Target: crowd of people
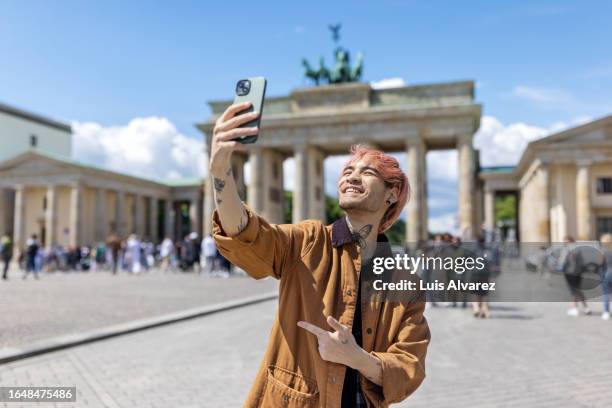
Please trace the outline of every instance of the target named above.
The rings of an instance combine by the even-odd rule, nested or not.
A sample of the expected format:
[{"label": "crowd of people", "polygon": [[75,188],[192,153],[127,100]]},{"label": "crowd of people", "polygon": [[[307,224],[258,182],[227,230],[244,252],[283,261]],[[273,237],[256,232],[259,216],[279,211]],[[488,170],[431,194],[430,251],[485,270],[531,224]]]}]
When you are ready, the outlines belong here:
[{"label": "crowd of people", "polygon": [[[436,282],[443,283],[446,289],[447,283],[451,281],[467,283],[487,283],[499,275],[501,266],[501,258],[499,246],[495,243],[486,243],[484,238],[478,239],[477,243],[462,243],[460,237],[447,233],[436,235],[431,242],[421,242],[417,247],[417,256],[422,254],[426,257],[443,259],[456,258],[480,258],[484,260],[484,267],[459,272],[455,269],[441,267],[425,268],[421,269],[421,279],[429,284]],[[487,318],[491,316],[487,299],[487,290],[466,291],[454,290],[426,290],[426,298],[428,307],[437,307],[441,305],[454,308],[459,307],[466,308],[471,300],[473,317]]]},{"label": "crowd of people", "polygon": [[[54,245],[47,247],[41,244],[36,234],[31,235],[27,240],[24,248],[18,251],[16,262],[23,273],[21,278],[26,279],[31,275],[38,280],[41,272],[107,270],[115,274],[119,271],[125,271],[136,274],[156,268],[163,272],[193,272],[226,277],[230,275],[233,266],[217,251],[214,239],[209,235],[200,240],[197,233],[192,232],[182,240],[175,242],[169,237],[165,237],[161,242],[157,244],[147,239],[141,239],[134,233],[123,239],[113,232],[105,241],[92,246],[68,246]],[[12,240],[7,234],[0,238],[0,259],[2,263],[3,279],[7,281],[10,265],[15,255]]]},{"label": "crowd of people", "polygon": [[[39,280],[41,272],[107,270],[115,274],[121,270],[136,274],[156,268],[163,272],[173,272],[177,271],[202,273],[212,276],[229,277],[233,267],[217,250],[214,239],[209,235],[200,240],[197,233],[193,232],[175,243],[169,236],[157,244],[133,234],[124,239],[113,233],[106,240],[94,246],[66,247],[58,245],[45,248],[34,233],[28,238],[23,249],[19,251],[17,262],[25,280],[30,275]],[[463,243],[459,237],[448,234],[434,236],[433,241],[419,243],[415,255],[422,254],[428,257],[479,257],[487,260],[484,268],[462,273],[452,269],[436,268],[420,270],[421,278],[427,283],[456,281],[478,283],[487,283],[501,273],[501,252],[499,242],[487,242],[482,238],[476,242]],[[542,247],[540,260],[534,262],[537,269],[562,273],[567,283],[572,300],[567,315],[572,316],[592,314],[582,289],[582,278],[585,268],[593,268],[594,263],[587,264],[581,251],[574,250],[581,247],[568,235],[560,252],[553,254],[553,247]],[[470,301],[474,317],[488,318],[490,314],[486,291],[428,290],[426,296],[428,307],[446,306],[467,308]],[[603,298],[602,319],[610,320],[609,296],[612,289],[612,234],[604,234],[598,249],[600,256],[595,264],[600,281]],[[0,237],[0,260],[2,264],[2,279],[7,280],[10,266],[14,256],[13,244],[8,234]]]}]

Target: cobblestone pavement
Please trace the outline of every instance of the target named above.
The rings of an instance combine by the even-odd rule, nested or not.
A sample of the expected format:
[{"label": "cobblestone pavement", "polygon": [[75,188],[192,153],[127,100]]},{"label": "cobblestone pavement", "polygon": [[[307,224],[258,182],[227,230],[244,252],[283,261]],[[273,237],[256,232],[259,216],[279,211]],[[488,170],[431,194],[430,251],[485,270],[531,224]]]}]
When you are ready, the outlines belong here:
[{"label": "cobblestone pavement", "polygon": [[10,281],[0,281],[0,348],[26,345],[46,338],[75,333],[143,318],[151,317],[255,294],[274,291],[278,283],[272,279],[258,281],[245,277],[234,277],[230,279],[209,278],[193,273],[165,273],[156,271],[134,275],[123,272],[115,276],[104,271],[42,274],[40,280],[35,280],[31,277],[25,281],[21,279],[21,272],[11,272]]},{"label": "cobblestone pavement", "polygon": [[[426,311],[433,335],[427,362],[427,378],[422,387],[408,400],[396,407],[608,407],[612,399],[612,322],[602,321],[597,315],[574,318],[565,316],[565,303],[507,303],[493,305],[491,319],[475,319],[464,309],[433,308]],[[249,388],[261,359],[277,303],[271,301],[70,349],[0,366],[0,385],[77,386],[78,407],[240,407]],[[5,403],[6,408],[20,405]]]}]

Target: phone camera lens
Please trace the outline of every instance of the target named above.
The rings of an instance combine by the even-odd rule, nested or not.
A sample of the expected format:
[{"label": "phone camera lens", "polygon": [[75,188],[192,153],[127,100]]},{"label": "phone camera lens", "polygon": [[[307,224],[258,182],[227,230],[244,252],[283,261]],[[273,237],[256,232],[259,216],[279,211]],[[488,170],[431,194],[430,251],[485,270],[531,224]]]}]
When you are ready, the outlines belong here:
[{"label": "phone camera lens", "polygon": [[242,96],[247,95],[250,91],[251,84],[249,80],[239,80],[236,86],[236,93],[238,96]]}]

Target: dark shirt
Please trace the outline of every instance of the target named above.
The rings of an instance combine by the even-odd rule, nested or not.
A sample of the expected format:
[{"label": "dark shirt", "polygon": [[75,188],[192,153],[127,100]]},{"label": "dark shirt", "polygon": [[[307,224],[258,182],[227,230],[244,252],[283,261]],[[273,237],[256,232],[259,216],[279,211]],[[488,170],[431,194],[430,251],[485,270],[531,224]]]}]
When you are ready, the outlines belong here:
[{"label": "dark shirt", "polygon": [[[342,399],[341,408],[366,406],[365,401],[361,392],[360,385],[359,372],[351,367],[347,367],[342,394]],[[353,322],[352,333],[359,347],[362,347],[362,331],[361,296],[361,279],[359,279],[359,283],[354,320]]]},{"label": "dark shirt", "polygon": [[[375,254],[366,262],[362,266],[358,282],[356,305],[355,313],[353,321],[352,332],[358,346],[362,348],[362,310],[361,306],[362,298],[362,283],[363,279],[371,279],[373,266],[373,259],[382,256],[391,256],[391,251],[387,237],[383,234],[377,235],[377,246],[375,250]],[[366,407],[366,401],[361,391],[359,371],[347,366],[343,387],[341,408],[355,408]],[[335,222],[333,226],[335,235],[334,246],[338,246],[348,242],[358,242],[358,237],[350,233],[345,217]]]}]

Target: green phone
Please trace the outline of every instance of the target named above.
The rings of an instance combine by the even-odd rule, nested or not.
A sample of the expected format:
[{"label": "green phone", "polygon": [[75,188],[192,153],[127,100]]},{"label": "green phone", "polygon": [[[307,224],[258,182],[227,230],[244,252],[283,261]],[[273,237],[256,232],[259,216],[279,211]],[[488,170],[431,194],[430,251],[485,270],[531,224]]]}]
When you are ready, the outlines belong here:
[{"label": "green phone", "polygon": [[[238,113],[239,115],[255,111],[259,112],[259,116],[254,120],[241,125],[238,127],[257,127],[261,130],[260,126],[264,105],[264,101],[267,82],[264,77],[254,77],[240,80],[236,83],[234,104],[250,101],[252,106]],[[243,136],[235,140],[245,144],[255,143],[259,135],[252,135],[250,136]]]}]

